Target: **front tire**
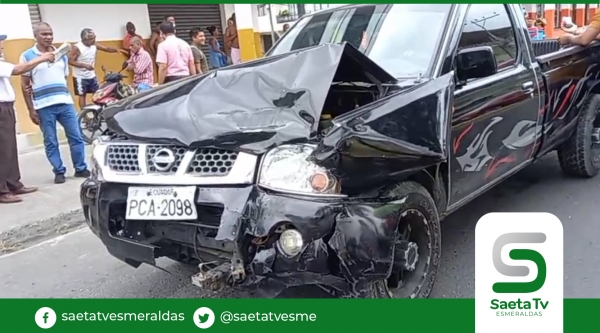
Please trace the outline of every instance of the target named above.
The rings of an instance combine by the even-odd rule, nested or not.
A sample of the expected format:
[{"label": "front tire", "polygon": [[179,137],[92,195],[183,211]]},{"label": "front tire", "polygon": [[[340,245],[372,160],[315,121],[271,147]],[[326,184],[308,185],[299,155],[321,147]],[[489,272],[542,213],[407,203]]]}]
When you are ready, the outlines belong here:
[{"label": "front tire", "polygon": [[600,171],[600,119],[598,116],[600,108],[600,95],[591,95],[583,106],[574,132],[571,136],[558,150],[558,157],[561,168],[566,175],[577,177],[588,178],[596,176]]},{"label": "front tire", "polygon": [[[394,263],[391,273],[387,280],[374,281],[369,287],[368,298],[428,298],[431,292],[436,279],[440,261],[441,251],[441,231],[439,215],[434,200],[428,191],[421,185],[415,182],[409,181],[401,183],[392,190],[392,196],[402,202],[398,215],[398,237],[396,244]],[[412,252],[405,249],[412,248]]]},{"label": "front tire", "polygon": [[83,140],[88,144],[91,144],[98,136],[102,135],[103,131],[103,123],[101,119],[98,111],[94,109],[84,109],[78,114],[78,121]]}]

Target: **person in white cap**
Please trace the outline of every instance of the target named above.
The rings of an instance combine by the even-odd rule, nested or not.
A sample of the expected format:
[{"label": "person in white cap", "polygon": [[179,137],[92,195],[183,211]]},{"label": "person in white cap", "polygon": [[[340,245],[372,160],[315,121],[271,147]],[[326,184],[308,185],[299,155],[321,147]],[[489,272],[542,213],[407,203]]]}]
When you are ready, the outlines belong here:
[{"label": "person in white cap", "polygon": [[55,58],[52,52],[44,53],[32,60],[22,64],[14,65],[4,60],[3,49],[3,42],[8,37],[0,33],[0,204],[21,202],[23,200],[19,196],[37,191],[37,188],[24,186],[20,181],[20,170],[18,162],[18,155],[16,135],[16,118],[14,109],[15,93],[8,78],[14,75],[20,75],[30,71],[38,65],[45,62],[54,62]]}]

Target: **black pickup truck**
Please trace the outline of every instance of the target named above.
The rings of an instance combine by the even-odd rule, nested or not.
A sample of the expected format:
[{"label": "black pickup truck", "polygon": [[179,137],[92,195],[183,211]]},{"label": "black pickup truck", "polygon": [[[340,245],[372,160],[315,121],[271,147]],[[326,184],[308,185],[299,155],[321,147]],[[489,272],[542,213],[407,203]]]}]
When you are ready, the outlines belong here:
[{"label": "black pickup truck", "polygon": [[485,4],[365,4],[339,7],[302,17],[285,33],[264,58],[176,81],[120,101],[104,111],[110,131],[93,143],[93,175],[82,184],[80,196],[87,223],[112,255],[137,268],[142,263],[156,265],[155,258],[165,257],[199,266],[200,272],[191,278],[195,285],[216,290],[228,285],[257,290],[262,297],[276,297],[285,289],[312,284],[336,297],[429,297],[440,262],[440,220],[550,151],[557,151],[563,172],[576,177],[593,177],[600,171],[600,98],[598,57],[600,46],[560,48],[556,40],[531,41],[519,5]]}]

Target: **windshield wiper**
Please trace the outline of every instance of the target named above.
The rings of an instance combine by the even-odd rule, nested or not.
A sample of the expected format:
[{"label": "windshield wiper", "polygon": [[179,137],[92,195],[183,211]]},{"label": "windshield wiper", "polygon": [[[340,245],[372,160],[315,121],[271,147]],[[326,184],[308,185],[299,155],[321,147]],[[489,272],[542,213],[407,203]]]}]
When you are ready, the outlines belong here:
[{"label": "windshield wiper", "polygon": [[423,80],[423,74],[421,73],[419,73],[418,77],[414,80],[416,84],[417,83],[421,83]]},{"label": "windshield wiper", "polygon": [[424,81],[425,79],[425,77],[423,77],[423,73],[419,73],[418,75],[414,76],[400,76],[396,77],[397,80],[408,81],[412,82],[413,83],[420,83]]}]

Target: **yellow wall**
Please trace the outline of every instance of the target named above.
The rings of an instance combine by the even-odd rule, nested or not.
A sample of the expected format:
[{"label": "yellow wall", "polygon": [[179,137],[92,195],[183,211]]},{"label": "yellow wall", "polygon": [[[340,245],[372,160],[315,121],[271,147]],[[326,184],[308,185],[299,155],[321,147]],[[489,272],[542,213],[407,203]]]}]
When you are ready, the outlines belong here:
[{"label": "yellow wall", "polygon": [[[21,82],[20,77],[12,77],[11,81],[16,93],[16,98],[15,107],[19,122],[19,126],[18,130],[22,133],[31,133],[40,132],[39,127],[35,125],[29,120],[28,111],[23,98],[20,87]],[[104,66],[107,71],[119,71],[123,63],[127,58],[123,55],[119,53],[107,53],[98,51],[96,61],[96,72],[99,82],[102,83],[104,75],[100,67]],[[34,45],[34,41],[29,39],[20,39],[18,40],[8,40],[4,41],[5,57],[8,62],[14,63],[18,63],[20,54]],[[117,48],[122,48],[122,40],[113,40],[111,41],[98,41],[101,45]],[[73,96],[75,107],[79,108],[77,99],[78,97],[73,94],[72,73],[68,80],[69,89]],[[125,83],[132,83],[132,73],[125,70],[123,74],[129,77],[124,80]],[[56,47],[63,43],[55,43]],[[91,101],[91,96],[88,96],[88,101]]]},{"label": "yellow wall", "polygon": [[258,58],[257,53],[257,47],[255,41],[255,35],[253,29],[238,29],[238,36],[240,47],[240,53],[242,62],[253,60]]},{"label": "yellow wall", "polygon": [[261,33],[258,32],[254,32],[254,41],[255,45],[256,53],[257,58],[260,58],[264,56],[263,45],[262,41],[262,37]]}]

